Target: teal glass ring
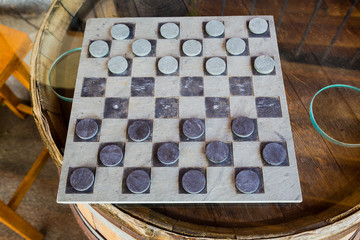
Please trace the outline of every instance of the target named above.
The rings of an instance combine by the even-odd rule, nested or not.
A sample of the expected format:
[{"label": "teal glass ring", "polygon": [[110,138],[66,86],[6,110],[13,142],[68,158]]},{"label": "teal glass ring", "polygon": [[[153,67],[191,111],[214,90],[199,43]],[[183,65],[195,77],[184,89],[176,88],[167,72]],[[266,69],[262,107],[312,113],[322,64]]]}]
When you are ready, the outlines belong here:
[{"label": "teal glass ring", "polygon": [[360,89],[356,87],[348,85],[340,84],[333,84],[335,85],[330,85],[323,88],[318,91],[313,97],[310,104],[310,118],[313,125],[316,130],[326,139],[333,143],[337,144],[341,146],[354,148],[356,147],[360,147],[360,143],[345,143],[337,140],[331,137],[320,128],[314,117],[313,110],[313,104],[314,100],[318,94],[319,94],[323,91],[330,88],[347,88],[355,90],[359,92],[360,92]]},{"label": "teal glass ring", "polygon": [[64,58],[71,53],[75,52],[80,51],[83,49],[81,48],[74,48],[76,49],[72,49],[60,55],[52,64],[49,71],[48,77],[49,85],[51,89],[57,97],[58,97],[63,100],[68,102],[72,102],[73,101],[72,98],[70,98],[63,96],[56,92],[52,85],[51,80],[51,74],[55,66]]}]

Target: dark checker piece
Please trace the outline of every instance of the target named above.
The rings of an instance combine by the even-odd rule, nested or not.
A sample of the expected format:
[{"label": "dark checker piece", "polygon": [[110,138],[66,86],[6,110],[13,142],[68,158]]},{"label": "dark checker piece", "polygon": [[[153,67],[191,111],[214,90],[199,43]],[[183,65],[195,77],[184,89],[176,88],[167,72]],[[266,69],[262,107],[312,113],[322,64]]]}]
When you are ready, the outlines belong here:
[{"label": "dark checker piece", "polygon": [[226,160],[228,157],[230,152],[229,147],[223,142],[219,141],[216,141],[209,143],[206,148],[206,155],[208,159],[212,162],[217,164],[222,162]]},{"label": "dark checker piece", "polygon": [[287,155],[286,149],[281,144],[277,143],[268,143],[264,148],[262,152],[262,155],[264,160],[271,165],[280,165],[286,159]]},{"label": "dark checker piece", "polygon": [[95,178],[93,173],[90,169],[86,168],[78,168],[72,172],[70,179],[70,184],[75,190],[80,191],[85,191],[89,189],[93,184],[94,182],[94,178]]},{"label": "dark checker piece", "polygon": [[250,119],[246,117],[239,117],[232,121],[232,130],[234,134],[240,137],[247,137],[251,135],[254,131],[255,127],[254,122]]},{"label": "dark checker piece", "polygon": [[149,137],[150,133],[150,128],[147,122],[138,120],[134,122],[129,126],[128,131],[129,138],[134,141],[140,142],[145,140]]},{"label": "dark checker piece", "polygon": [[169,142],[170,143],[165,143],[160,146],[157,151],[157,156],[159,161],[164,164],[169,165],[170,165],[176,162],[179,158],[179,149],[177,144]]},{"label": "dark checker piece", "polygon": [[197,170],[189,170],[183,175],[182,180],[182,185],[185,191],[189,193],[195,194],[199,193],[204,189],[206,184],[206,180],[205,176],[201,171]]},{"label": "dark checker piece", "polygon": [[129,190],[133,193],[144,193],[150,186],[150,178],[148,174],[143,170],[135,170],[129,174],[126,180],[126,184]]},{"label": "dark checker piece", "polygon": [[104,165],[109,167],[118,165],[122,160],[123,158],[123,154],[122,150],[118,145],[112,144],[113,145],[108,145],[102,148],[102,149],[100,152],[100,160]]},{"label": "dark checker piece", "polygon": [[199,119],[195,118],[193,118],[185,121],[183,125],[183,132],[185,136],[191,139],[197,139],[201,137],[204,133],[205,129],[204,123]]},{"label": "dark checker piece", "polygon": [[76,133],[79,138],[84,140],[88,140],[94,137],[98,132],[98,125],[95,120],[91,119],[83,119],[78,122],[76,126]]},{"label": "dark checker piece", "polygon": [[244,193],[254,193],[259,187],[260,183],[260,179],[258,175],[258,174],[251,170],[243,170],[239,172],[236,177],[236,186],[238,189],[240,191]]}]

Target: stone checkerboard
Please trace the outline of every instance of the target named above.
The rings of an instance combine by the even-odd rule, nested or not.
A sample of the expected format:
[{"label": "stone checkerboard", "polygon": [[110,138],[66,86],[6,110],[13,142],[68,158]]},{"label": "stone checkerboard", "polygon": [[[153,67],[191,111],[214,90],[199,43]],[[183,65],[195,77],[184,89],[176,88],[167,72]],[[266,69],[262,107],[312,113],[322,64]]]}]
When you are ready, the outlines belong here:
[{"label": "stone checkerboard", "polygon": [[[269,27],[266,33],[259,35],[252,34],[248,29],[248,22],[255,16],[232,16],[225,17],[126,18],[90,19],[87,23],[82,48],[59,186],[57,201],[61,203],[76,203],[80,202],[99,203],[255,203],[278,202],[302,202],[302,197],[281,69],[273,17],[269,16],[258,16],[268,21]],[[206,177],[206,187],[198,194],[187,194],[180,184],[180,177],[185,170],[194,168],[202,170]],[[144,169],[149,173],[151,180],[150,188],[143,194],[133,194],[127,189],[124,178],[132,169]],[[235,175],[243,169],[251,169],[259,175],[261,183],[256,192],[251,194],[240,193],[235,186]],[[78,192],[69,185],[69,176],[73,170],[80,167],[89,168],[95,175],[95,181],[91,188],[84,192]],[[231,153],[229,159],[220,165],[213,164],[205,157],[205,148],[208,143],[217,140],[230,144]],[[262,159],[261,151],[267,142],[278,142],[287,149],[287,159],[280,166],[271,166]],[[161,142],[177,142],[180,152],[180,158],[175,164],[168,166],[162,165],[156,158],[155,150]],[[124,158],[119,165],[112,167],[103,166],[98,158],[100,149],[108,143],[118,144],[124,152]],[[127,135],[128,123],[138,119],[147,120],[151,126],[151,136],[143,142],[132,142]],[[181,133],[181,126],[184,120],[192,117],[203,119],[205,126],[205,134],[200,140],[189,140]],[[255,132],[247,138],[239,138],[231,132],[231,121],[238,116],[250,117],[255,123]],[[82,140],[75,135],[76,122],[86,118],[95,119],[99,126],[98,134],[90,140]],[[275,70],[267,75],[257,73],[253,66],[254,59],[260,55],[270,55],[275,61]],[[164,56],[173,56],[178,60],[179,68],[174,74],[168,75],[161,74],[157,69],[157,61]],[[113,56],[124,56],[129,64],[129,69],[119,76],[111,74],[107,68],[107,62]],[[218,76],[212,76],[207,73],[204,66],[207,59],[215,56],[224,59],[226,63],[226,71]],[[240,56],[232,56],[225,49],[226,40],[233,37],[242,38],[246,43],[246,50]],[[132,53],[131,46],[134,41],[141,38],[150,40],[153,48],[148,56],[138,57]],[[196,39],[202,43],[202,51],[199,56],[191,57],[185,56],[181,49],[183,42],[188,39]],[[101,58],[92,58],[89,53],[89,45],[96,40],[105,40],[109,46],[109,54]],[[218,37],[209,37],[203,28],[207,22],[214,19],[223,22],[225,26],[225,33]],[[161,25],[168,22],[173,22],[179,26],[180,32],[176,39],[163,39],[158,31]],[[110,30],[113,25],[122,22],[130,27],[130,36],[124,40],[116,40],[111,37]],[[114,102],[121,107],[116,110],[110,107]],[[171,108],[163,108],[169,104]]]}]

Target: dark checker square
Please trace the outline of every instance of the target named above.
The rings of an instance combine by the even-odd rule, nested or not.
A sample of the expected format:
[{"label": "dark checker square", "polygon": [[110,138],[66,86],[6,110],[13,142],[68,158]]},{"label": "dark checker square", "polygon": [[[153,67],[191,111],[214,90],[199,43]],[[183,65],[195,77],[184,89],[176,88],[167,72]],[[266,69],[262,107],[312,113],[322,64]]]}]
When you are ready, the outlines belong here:
[{"label": "dark checker square", "polygon": [[[211,167],[220,167],[233,166],[233,151],[232,144],[230,143],[225,143],[228,147],[230,151],[229,154],[228,158],[223,162],[219,163],[214,163],[207,159],[208,161],[208,166]],[[210,142],[205,145],[207,146]]]},{"label": "dark checker square", "polygon": [[[109,50],[107,54],[105,56],[99,58],[106,58],[109,57],[109,54],[111,50],[111,41],[107,40],[102,40],[104,41],[108,44]],[[90,53],[89,49],[88,48],[87,57],[90,58],[98,58],[100,57],[93,57]],[[96,40],[90,40],[89,46],[90,48],[91,43],[95,41],[98,41]],[[97,40],[101,40],[103,39],[99,39]]]},{"label": "dark checker square", "polygon": [[[100,138],[101,127],[102,121],[101,119],[94,119],[98,126],[98,131],[96,135],[93,138],[86,140],[79,138],[75,131],[74,132],[74,137],[73,141],[76,142],[98,142]],[[80,120],[82,120],[83,119],[78,119],[76,120],[75,129],[77,124]]]},{"label": "dark checker square", "polygon": [[155,118],[177,118],[178,116],[178,99],[174,98],[156,98],[155,109]]},{"label": "dark checker square", "polygon": [[[161,34],[160,30],[161,26],[167,23],[172,23],[176,24],[179,28],[180,31],[180,24],[179,22],[162,22],[158,24],[158,38],[161,39],[167,39],[165,38],[161,35]],[[181,32],[179,32],[178,36],[175,38],[172,39],[179,39],[180,33]],[[170,38],[169,40],[171,40]]]},{"label": "dark checker square", "polygon": [[209,118],[222,118],[229,117],[229,103],[228,98],[212,97],[207,97],[205,98],[206,116]]},{"label": "dark checker square", "polygon": [[81,92],[81,97],[103,97],[105,93],[106,83],[106,79],[104,78],[84,78],[83,84]]},{"label": "dark checker square", "polygon": [[151,142],[152,140],[153,126],[153,122],[152,120],[144,119],[129,119],[128,122],[127,129],[126,133],[128,142],[136,142],[131,139],[130,138],[128,134],[128,129],[130,125],[134,122],[139,120],[147,122],[150,128],[150,134],[146,140],[142,141],[143,142]]},{"label": "dark checker square", "polygon": [[[265,76],[266,75],[276,75],[276,67],[274,67],[273,71],[267,74],[263,74],[258,72],[254,67],[254,62],[257,56],[253,56],[255,57],[251,57],[251,64],[253,75]],[[273,57],[272,57],[273,59],[275,58]]]},{"label": "dark checker square", "polygon": [[249,96],[253,95],[253,89],[251,77],[230,77],[229,80],[230,89],[230,93],[233,95],[244,96]]},{"label": "dark checker square", "polygon": [[204,168],[180,168],[179,171],[179,181],[178,179],[179,185],[179,194],[192,194],[190,193],[189,193],[183,188],[182,183],[182,178],[185,173],[190,170],[198,170],[204,174],[205,175],[206,183],[204,189],[200,192],[197,194],[206,194],[207,192],[207,180],[206,169]]},{"label": "dark checker square", "polygon": [[151,50],[149,54],[143,57],[152,57],[156,56],[156,45],[157,41],[156,40],[148,39],[149,43],[150,41],[151,46]]},{"label": "dark checker square", "polygon": [[131,75],[132,67],[132,59],[130,59],[126,58],[128,64],[128,68],[122,73],[120,74],[115,74],[111,72],[108,69],[108,76],[112,77],[113,76],[129,76]]},{"label": "dark checker square", "polygon": [[125,143],[121,142],[108,142],[106,143],[101,143],[99,147],[97,159],[97,163],[98,167],[108,167],[101,162],[100,157],[100,153],[103,148],[109,145],[116,145],[120,147],[123,153],[123,158],[121,162],[117,165],[113,167],[123,167],[124,163],[125,151]]},{"label": "dark checker square", "polygon": [[[126,23],[118,22],[120,23],[115,23],[114,26],[119,24],[123,24],[125,25],[129,28],[130,32],[129,36],[126,38],[124,39],[132,39],[134,38],[135,28],[135,23]],[[114,41],[117,41],[115,38]],[[123,40],[118,40],[121,41]]]},{"label": "dark checker square", "polygon": [[150,187],[143,193],[140,194],[148,194],[150,193],[151,183],[151,168],[142,168],[132,167],[130,168],[125,168],[124,170],[122,182],[122,193],[125,194],[134,194],[128,188],[126,184],[126,180],[129,174],[135,170],[143,170],[149,174],[150,180]]},{"label": "dark checker square", "polygon": [[[209,22],[204,22],[202,23],[203,33],[205,38],[224,38],[225,30],[224,33],[219,36],[214,37],[207,34],[206,29],[206,24]],[[223,21],[219,21],[222,22],[224,25],[224,22]]]},{"label": "dark checker square", "polygon": [[256,105],[257,115],[260,119],[262,117],[266,118],[269,118],[282,117],[281,107],[279,98],[277,97],[257,97],[256,100]]},{"label": "dark checker square", "polygon": [[[260,151],[262,162],[264,166],[274,167],[285,166],[289,166],[289,160],[288,155],[287,146],[286,142],[261,142],[260,145]],[[262,154],[264,147],[269,143],[277,143],[281,145],[285,148],[286,152],[286,158],[281,164],[277,165],[272,165],[268,163],[263,159]]]},{"label": "dark checker square", "polygon": [[[226,52],[228,56],[249,56],[249,48],[248,39],[244,38],[241,38],[245,43],[246,44],[244,52],[240,54],[235,55],[231,54],[227,51]],[[229,37],[227,40],[226,38],[226,42],[230,39]]]},{"label": "dark checker square", "polygon": [[[253,171],[259,176],[260,180],[260,184],[257,190],[253,193],[250,194],[263,193],[265,192],[264,189],[263,177],[262,168],[258,167],[244,167],[242,168],[235,168],[235,171],[234,182],[236,182],[236,177],[239,172],[245,170],[251,170]],[[246,194],[244,193],[243,192],[239,191],[235,184],[234,185],[235,189],[238,194]]]},{"label": "dark checker square", "polygon": [[188,56],[184,53],[182,48],[184,43],[189,40],[195,40],[200,42],[201,44],[201,51],[198,55],[194,56],[190,56],[193,57],[198,57],[202,56],[203,52],[203,41],[200,39],[184,39],[180,40],[180,55],[183,57],[190,57]]},{"label": "dark checker square", "polygon": [[[255,37],[262,38],[266,38],[270,37],[270,25],[269,21],[267,21],[268,25],[267,31],[265,33],[261,34],[255,34],[250,31],[248,27],[249,38],[250,37],[252,37],[257,38]],[[247,26],[249,26],[249,20],[247,23]]]},{"label": "dark checker square", "polygon": [[128,114],[128,107],[129,99],[127,98],[107,98],[105,99],[104,114],[104,118],[127,118]]},{"label": "dark checker square", "polygon": [[94,182],[90,188],[84,191],[78,191],[71,186],[70,182],[70,178],[71,174],[78,168],[75,168],[69,167],[67,178],[66,186],[65,191],[66,194],[92,194],[94,189],[94,185],[96,180],[96,169],[94,168],[86,167],[89,169],[93,172],[95,178]]},{"label": "dark checker square", "polygon": [[182,77],[181,80],[181,88],[180,92],[182,96],[203,96],[204,94],[204,89],[203,78],[201,77]]},{"label": "dark checker square", "polygon": [[155,82],[154,78],[150,77],[144,77],[140,78],[132,78],[131,83],[131,96],[139,96],[137,97],[146,96],[154,96],[154,82]]},{"label": "dark checker square", "polygon": [[179,129],[180,141],[183,142],[203,142],[205,139],[206,130],[205,121],[204,119],[199,119],[203,122],[204,126],[204,133],[200,138],[196,139],[192,139],[185,136],[183,132],[183,125],[186,120],[190,118],[185,118],[187,119],[181,119],[179,123]]},{"label": "dark checker square", "polygon": [[254,123],[254,130],[252,134],[250,136],[246,137],[240,137],[236,135],[232,132],[234,142],[235,141],[243,142],[250,141],[257,141],[258,139],[258,131],[257,120],[255,119],[251,119]]},{"label": "dark checker square", "polygon": [[[152,166],[155,167],[178,167],[179,160],[178,159],[175,163],[168,165],[166,165],[162,163],[158,160],[157,153],[159,147],[163,144],[167,142],[162,142],[160,143],[154,143],[152,153]],[[176,144],[179,146],[179,145],[177,142]]]}]

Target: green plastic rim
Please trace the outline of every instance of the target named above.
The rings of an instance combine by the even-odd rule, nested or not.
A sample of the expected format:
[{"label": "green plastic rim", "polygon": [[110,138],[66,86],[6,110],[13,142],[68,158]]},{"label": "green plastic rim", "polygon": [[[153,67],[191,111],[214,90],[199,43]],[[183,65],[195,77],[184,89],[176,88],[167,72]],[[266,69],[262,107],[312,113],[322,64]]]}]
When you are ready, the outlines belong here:
[{"label": "green plastic rim", "polygon": [[330,88],[347,88],[355,90],[359,92],[360,92],[360,89],[356,87],[348,85],[340,84],[333,84],[335,85],[330,85],[323,88],[318,91],[313,97],[310,104],[310,118],[313,125],[318,132],[326,139],[332,142],[341,146],[354,148],[356,147],[360,147],[360,143],[345,143],[337,140],[331,137],[322,130],[317,123],[314,117],[313,110],[313,104],[315,97],[323,91]]},{"label": "green plastic rim", "polygon": [[53,69],[57,64],[59,62],[65,57],[69,54],[74,52],[81,51],[82,48],[74,48],[76,49],[72,49],[60,55],[52,64],[49,71],[48,78],[49,84],[52,91],[53,91],[56,96],[63,100],[68,102],[72,102],[74,100],[71,98],[69,98],[61,95],[54,90],[52,86],[51,79],[51,74],[53,70]]}]

